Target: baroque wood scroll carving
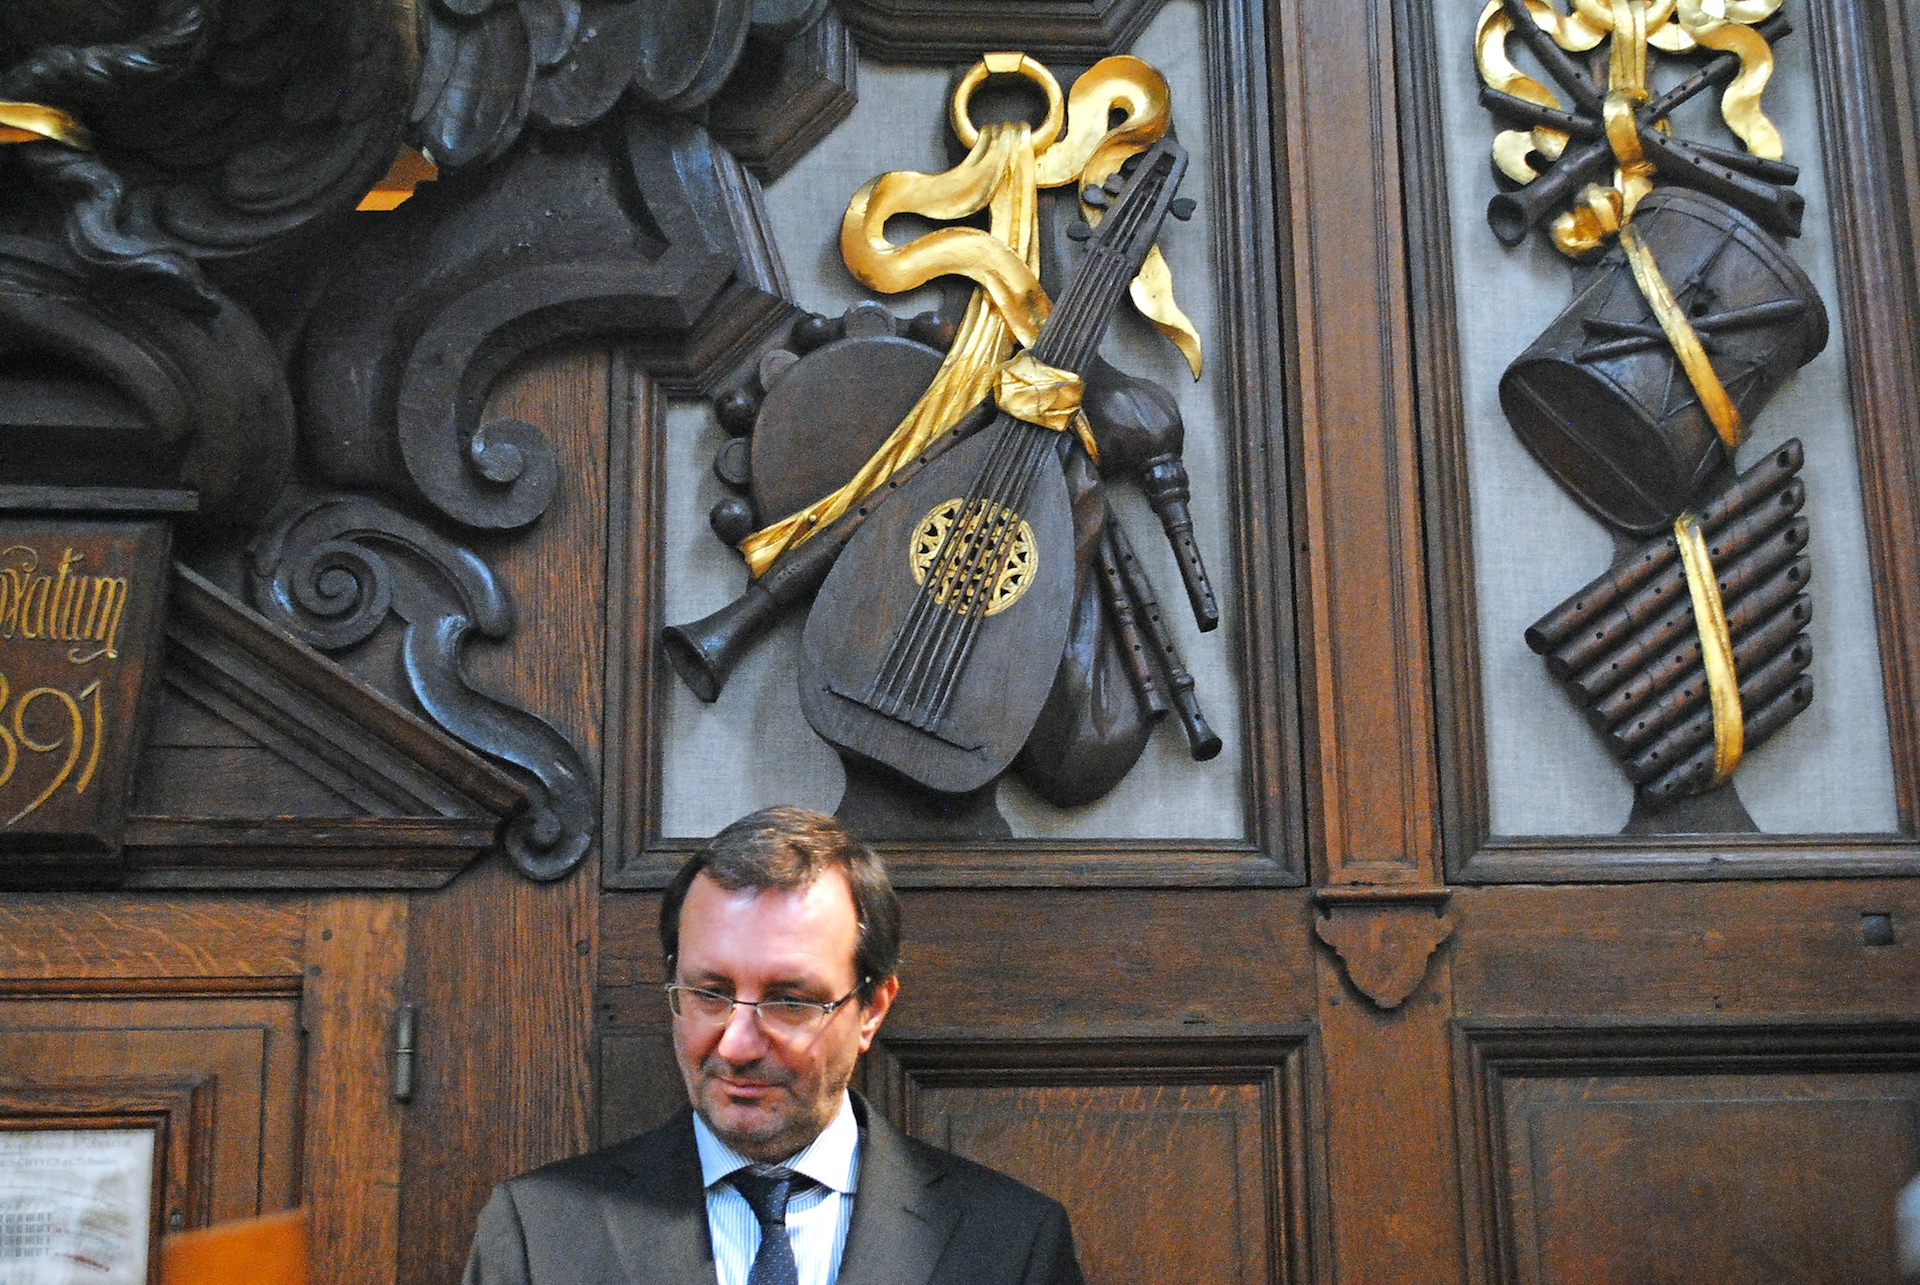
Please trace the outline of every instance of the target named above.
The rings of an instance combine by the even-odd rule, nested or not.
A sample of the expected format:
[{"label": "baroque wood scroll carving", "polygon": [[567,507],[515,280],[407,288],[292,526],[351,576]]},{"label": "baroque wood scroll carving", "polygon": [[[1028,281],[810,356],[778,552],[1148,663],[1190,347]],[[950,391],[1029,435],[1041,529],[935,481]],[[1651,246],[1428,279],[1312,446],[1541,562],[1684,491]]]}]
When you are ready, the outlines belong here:
[{"label": "baroque wood scroll carving", "polygon": [[[779,172],[846,113],[853,93],[849,35],[824,2],[661,7],[617,0],[391,5],[290,0],[226,9],[169,0],[132,8],[8,3],[0,15],[0,483],[20,520],[138,509],[133,492],[151,492],[154,589],[126,618],[154,639],[167,612],[166,542],[210,580],[201,588],[262,625],[225,630],[227,698],[187,674],[209,656],[168,625],[169,644],[196,658],[165,690],[204,694],[203,711],[290,672],[270,640],[276,630],[343,662],[319,708],[293,701],[275,727],[328,719],[380,689],[425,719],[442,746],[468,746],[493,764],[450,793],[398,767],[350,769],[331,751],[302,754],[264,723],[260,736],[374,825],[425,825],[472,852],[496,841],[527,876],[549,880],[572,870],[592,843],[600,809],[580,751],[543,718],[482,691],[469,679],[469,641],[511,637],[514,607],[474,544],[475,533],[522,531],[550,507],[560,481],[552,445],[529,423],[481,417],[488,387],[520,355],[574,336],[623,335],[661,379],[708,389],[769,331],[794,316],[759,207],[759,178]],[[101,774],[88,712],[111,685],[71,690],[15,666],[26,598],[15,594],[0,666],[32,701],[10,743],[35,769],[79,757],[45,802],[0,827],[10,871],[24,849],[42,853],[26,878],[65,883],[127,879],[123,840],[143,701],[129,694],[122,722],[135,730]],[[345,843],[320,823],[290,872],[234,876],[242,881],[417,882],[423,875],[366,856],[410,847],[366,833]],[[187,866],[231,817],[140,817],[130,831]],[[430,156],[438,180],[354,212],[406,142]],[[68,839],[22,825],[59,819],[82,776],[102,812]],[[334,748],[413,740],[430,777],[446,757],[384,714],[374,740],[330,737]],[[82,540],[71,524],[17,540],[40,563]],[[184,515],[153,487],[186,495]]]},{"label": "baroque wood scroll carving", "polygon": [[[441,744],[479,753],[503,778],[441,807],[385,770],[347,789],[340,752],[408,739],[392,719],[300,758],[291,726],[328,716],[303,704],[289,725],[231,686],[278,683],[285,657],[232,666],[221,693],[192,675],[206,662],[169,623],[158,697],[167,754],[280,752],[317,806],[310,830],[350,797],[363,826],[426,826],[455,847],[497,812],[496,845],[530,878],[563,877],[593,845],[604,807],[583,750],[543,716],[483,689],[476,654],[513,638],[515,606],[490,563],[552,510],[567,481],[548,428],[486,409],[496,381],[525,356],[573,340],[611,341],[656,390],[714,398],[722,424],[764,426],[815,366],[882,350],[911,388],[965,335],[960,310],[904,323],[871,306],[832,320],[796,308],[760,193],[852,109],[856,37],[871,54],[908,42],[917,60],[971,61],[1006,13],[967,5],[935,20],[889,0],[652,6],[629,0],[425,0],[417,6],[278,0],[232,12],[174,0],[105,16],[82,4],[4,4],[0,35],[0,479],[49,513],[155,487],[190,495],[195,511],[163,518],[175,559],[252,617],[436,730]],[[1066,640],[1007,654],[1042,709],[1007,742],[1036,793],[1065,807],[1099,796],[1125,775],[1158,718],[1176,712],[1197,760],[1219,751],[1162,617],[1162,602],[1103,503],[1091,456],[1071,464],[1064,541],[1042,560]],[[1214,515],[1251,551],[1231,571],[1248,602],[1238,654],[1250,715],[1242,726],[1248,837],[1223,839],[1207,859],[1261,882],[1305,877],[1293,720],[1285,452],[1232,441],[1233,513]],[[1268,169],[1264,86],[1237,96],[1264,56],[1259,19],[1238,7],[1205,18],[1218,87],[1185,110],[1210,152],[1225,270],[1222,403],[1235,428],[1265,421],[1280,363]],[[1180,336],[1165,265],[1152,248],[1162,218],[1190,215],[1174,132],[1121,140],[1103,111],[1083,141],[1094,153],[1039,220],[1050,260],[1072,265],[1074,238],[1132,268],[1086,288],[1112,296],[1130,279],[1147,315]],[[1203,630],[1221,615],[1189,527],[1177,415],[1164,391],[1086,356],[1080,432],[1110,476],[1139,479],[1167,527],[1187,601]],[[118,791],[95,845],[115,852],[100,879],[218,881],[209,852],[246,830],[245,815],[153,813],[181,792],[142,777],[146,803]],[[979,114],[989,133],[1018,108],[1006,90],[1043,56],[1075,69],[1127,46],[1161,9],[1155,0],[1083,0],[1019,22],[1030,57],[984,67]],[[787,507],[775,490],[777,434],[756,431],[716,465],[743,494],[713,521],[723,533]],[[994,520],[928,503],[913,536],[978,552],[999,540]],[[379,882],[374,869],[323,877],[322,841],[281,872],[237,880]],[[1047,371],[1025,371],[1031,405],[1074,418]],[[35,760],[76,746],[28,716]],[[919,584],[961,584],[971,569],[921,565]],[[1045,289],[1068,301],[1077,278],[1049,262]],[[790,490],[827,467],[801,444]],[[1108,301],[1093,300],[1081,322],[1095,344]],[[963,653],[997,606],[964,617]],[[997,817],[942,834],[1006,834]],[[405,846],[362,835],[353,842],[390,856]],[[203,592],[174,574],[172,602]],[[945,779],[947,801],[974,792]]]}]

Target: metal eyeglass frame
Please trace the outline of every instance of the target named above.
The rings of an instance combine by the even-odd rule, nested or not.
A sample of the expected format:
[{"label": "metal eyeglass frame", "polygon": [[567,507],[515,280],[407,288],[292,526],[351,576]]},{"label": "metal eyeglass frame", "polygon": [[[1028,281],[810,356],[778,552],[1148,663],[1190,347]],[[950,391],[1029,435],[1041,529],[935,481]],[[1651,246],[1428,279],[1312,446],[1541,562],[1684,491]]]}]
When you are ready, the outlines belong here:
[{"label": "metal eyeglass frame", "polygon": [[[759,1028],[766,1034],[806,1034],[821,1028],[837,1011],[854,1000],[868,981],[864,979],[843,997],[827,1002],[784,997],[754,1001],[745,1001],[703,988],[680,983],[664,983],[670,1010],[675,1018],[714,1028],[723,1028],[731,1022],[735,1009],[742,1007],[752,1009]],[[717,1000],[725,1000],[730,1005],[725,1014],[716,1020],[681,1013],[679,996],[683,991]],[[795,1024],[783,1025],[766,1017],[762,1010],[769,1006],[808,1011],[810,1015]]]}]

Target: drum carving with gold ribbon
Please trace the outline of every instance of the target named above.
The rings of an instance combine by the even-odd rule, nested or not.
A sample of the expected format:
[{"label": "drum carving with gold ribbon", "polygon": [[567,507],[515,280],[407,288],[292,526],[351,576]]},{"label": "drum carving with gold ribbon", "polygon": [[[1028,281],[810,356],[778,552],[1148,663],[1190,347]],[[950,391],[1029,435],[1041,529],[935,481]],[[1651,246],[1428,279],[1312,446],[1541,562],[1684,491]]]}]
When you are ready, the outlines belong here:
[{"label": "drum carving with gold ribbon", "polygon": [[[1684,797],[1727,785],[1744,754],[1811,704],[1806,498],[1797,439],[1740,474],[1734,459],[1772,395],[1827,343],[1827,313],[1814,287],[1779,239],[1798,235],[1804,204],[1761,96],[1773,69],[1772,41],[1789,33],[1779,0],[1569,0],[1488,0],[1475,33],[1483,103],[1507,126],[1493,142],[1494,167],[1510,185],[1489,202],[1488,222],[1501,241],[1515,246],[1537,225],[1567,257],[1597,264],[1561,317],[1509,366],[1500,384],[1501,405],[1521,442],[1566,491],[1623,537],[1652,537],[1534,624],[1525,639],[1575,695],[1637,789],[1638,812],[1656,814]],[[1673,130],[1672,115],[1690,98],[1713,91],[1741,151],[1687,139]],[[1687,64],[1688,73],[1656,95],[1649,69],[1663,60]],[[1554,85],[1551,89],[1514,62],[1516,41]],[[1604,77],[1588,72],[1603,53]]]}]

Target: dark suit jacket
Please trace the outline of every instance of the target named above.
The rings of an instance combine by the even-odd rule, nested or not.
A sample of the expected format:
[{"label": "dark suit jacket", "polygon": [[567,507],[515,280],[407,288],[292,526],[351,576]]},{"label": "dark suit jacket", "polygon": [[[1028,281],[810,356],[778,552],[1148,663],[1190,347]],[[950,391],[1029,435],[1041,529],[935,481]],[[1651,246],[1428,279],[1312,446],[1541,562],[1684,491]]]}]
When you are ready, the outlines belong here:
[{"label": "dark suit jacket", "polygon": [[[465,1285],[708,1285],[716,1281],[699,1160],[689,1111],[651,1132],[585,1156],[553,1164],[501,1184],[481,1214],[465,1275]],[[992,1170],[913,1140],[878,1118],[857,1095],[853,1103],[862,1128],[858,1189],[837,1285],[1084,1285],[1062,1205]]]}]

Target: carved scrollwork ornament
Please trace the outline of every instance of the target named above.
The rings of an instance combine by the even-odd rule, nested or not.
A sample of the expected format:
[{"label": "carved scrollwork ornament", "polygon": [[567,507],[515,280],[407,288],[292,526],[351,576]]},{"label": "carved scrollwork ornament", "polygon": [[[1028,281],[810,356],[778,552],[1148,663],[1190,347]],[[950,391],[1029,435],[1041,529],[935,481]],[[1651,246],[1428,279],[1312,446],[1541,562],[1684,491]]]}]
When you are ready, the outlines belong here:
[{"label": "carved scrollwork ornament", "polygon": [[561,878],[578,864],[591,842],[599,819],[596,794],[586,763],[570,742],[547,721],[477,690],[465,675],[465,656],[472,634],[503,641],[513,633],[513,605],[480,556],[370,498],[342,495],[290,497],[249,550],[251,596],[263,614],[319,650],[339,652],[368,641],[392,615],[405,622],[401,651],[408,688],[430,719],[462,742],[533,776],[530,806],[509,820],[500,838],[508,857],[531,879]]}]

